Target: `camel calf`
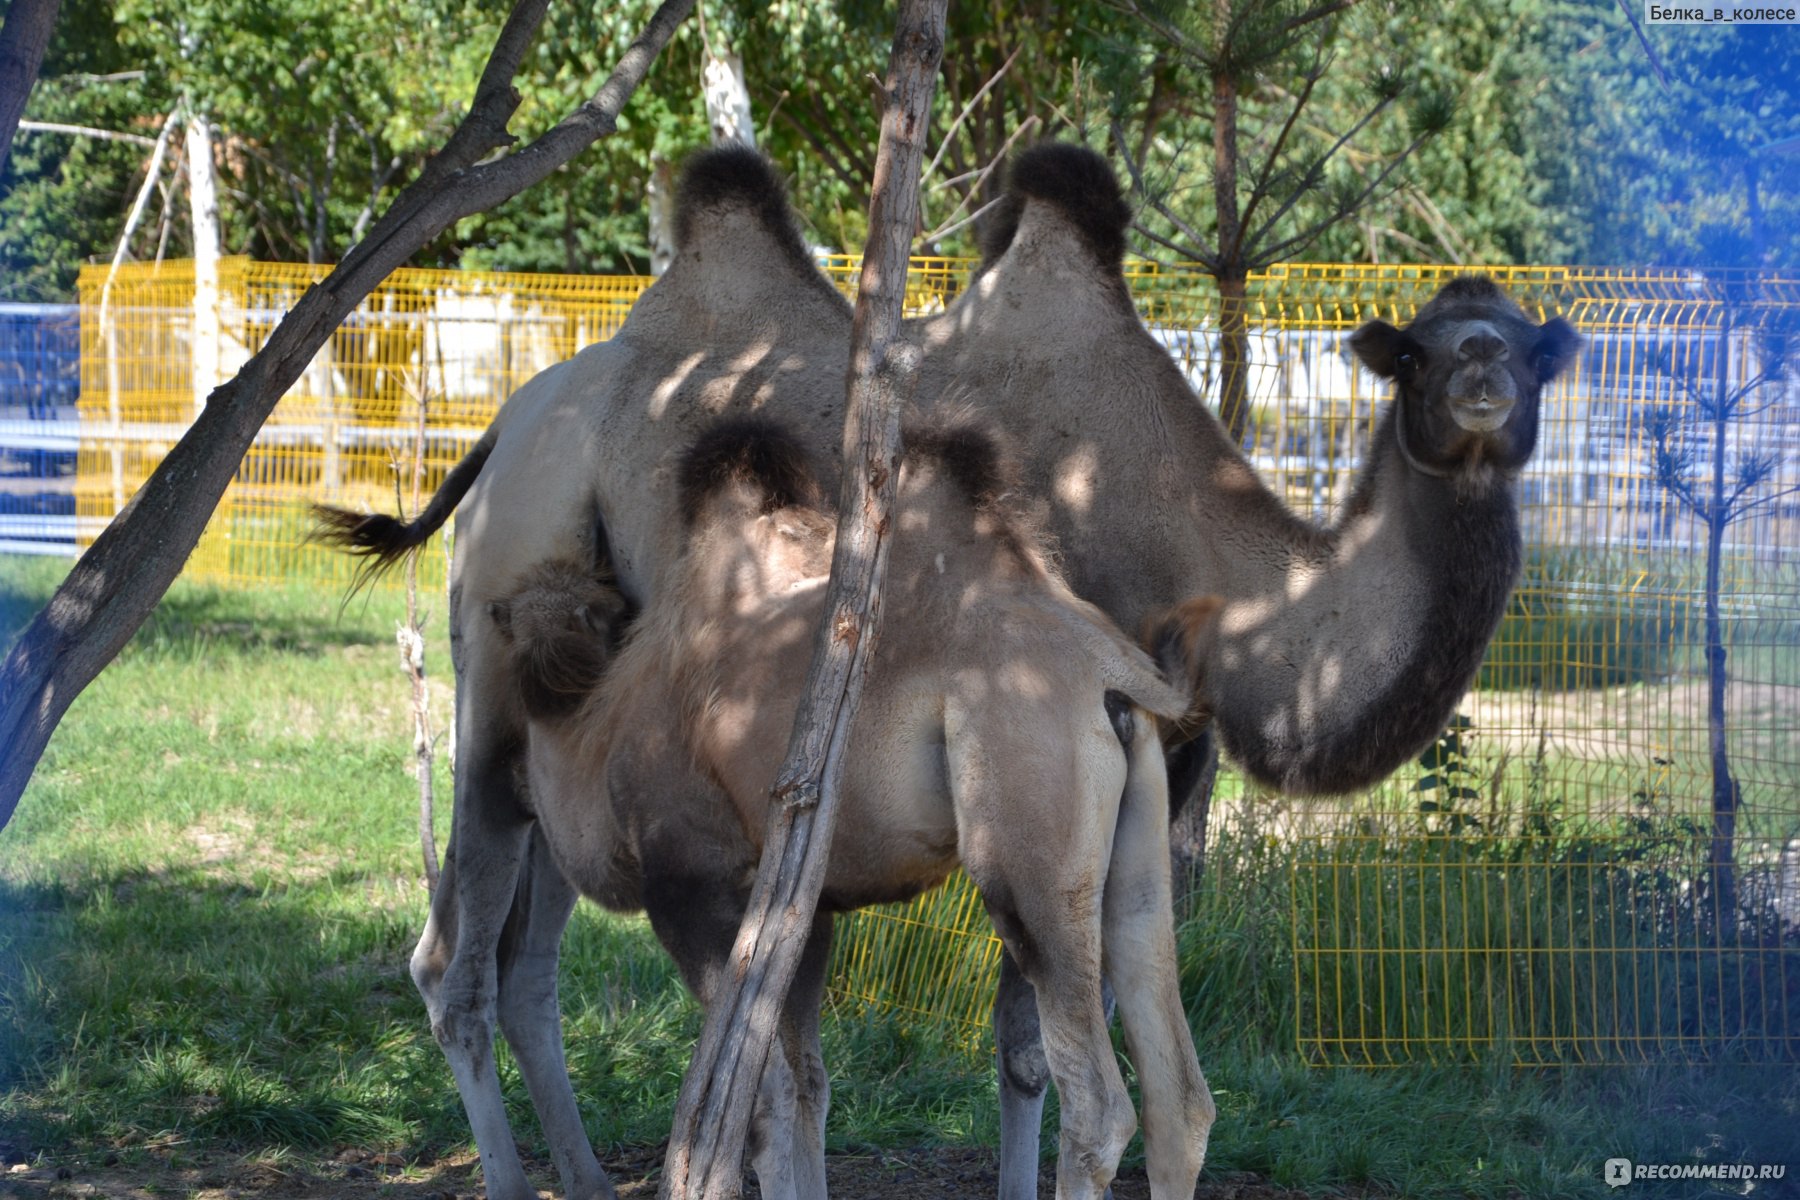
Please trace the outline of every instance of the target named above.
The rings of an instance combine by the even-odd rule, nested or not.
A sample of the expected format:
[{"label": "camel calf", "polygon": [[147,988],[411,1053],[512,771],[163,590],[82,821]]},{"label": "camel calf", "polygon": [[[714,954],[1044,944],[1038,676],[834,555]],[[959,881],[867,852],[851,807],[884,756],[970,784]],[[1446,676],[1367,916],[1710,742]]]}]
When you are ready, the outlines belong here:
[{"label": "camel calf", "polygon": [[[1049,1069],[1063,1101],[1057,1196],[1098,1200],[1137,1124],[1108,1039],[1101,994],[1102,971],[1111,982],[1140,1079],[1152,1194],[1162,1200],[1192,1196],[1214,1113],[1177,992],[1167,840],[1167,790],[1154,717],[1180,718],[1189,700],[1093,607],[1074,596],[1049,564],[1039,538],[1009,501],[1009,471],[985,430],[955,423],[910,431],[901,471],[880,641],[851,738],[844,796],[815,934],[763,1085],[752,1149],[764,1194],[823,1195],[822,1126],[827,1095],[815,1041],[830,912],[906,898],[939,884],[959,861],[978,886],[994,924],[1037,995]],[[613,908],[642,907],[704,1004],[728,955],[765,833],[767,796],[788,739],[824,597],[834,536],[796,442],[771,423],[739,419],[706,433],[684,457],[681,484],[686,543],[592,697],[575,713],[532,718],[526,794],[557,866],[580,891]],[[605,638],[577,614],[596,612],[592,581],[572,565],[539,571],[495,611],[521,666],[550,659],[518,619],[527,610],[544,639]]]}]

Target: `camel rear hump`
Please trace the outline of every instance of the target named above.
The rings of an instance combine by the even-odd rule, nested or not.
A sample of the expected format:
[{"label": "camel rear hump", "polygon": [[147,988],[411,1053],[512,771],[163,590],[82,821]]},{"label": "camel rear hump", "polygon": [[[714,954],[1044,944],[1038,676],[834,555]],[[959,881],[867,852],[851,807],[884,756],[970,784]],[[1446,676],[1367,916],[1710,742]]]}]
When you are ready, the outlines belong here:
[{"label": "camel rear hump", "polygon": [[684,525],[691,529],[702,520],[709,502],[719,499],[728,489],[737,489],[741,500],[750,504],[758,515],[789,507],[818,508],[821,492],[801,442],[784,425],[762,417],[750,416],[721,420],[704,432],[681,457],[678,481],[679,504]]}]

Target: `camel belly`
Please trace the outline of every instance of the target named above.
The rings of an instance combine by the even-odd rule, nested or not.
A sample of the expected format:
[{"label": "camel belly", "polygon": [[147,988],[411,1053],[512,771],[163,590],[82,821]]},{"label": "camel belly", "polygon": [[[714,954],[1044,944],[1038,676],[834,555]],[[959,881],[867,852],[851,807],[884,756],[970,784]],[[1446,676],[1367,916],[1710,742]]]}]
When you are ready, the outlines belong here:
[{"label": "camel belly", "polygon": [[[878,686],[872,675],[854,726],[822,903],[837,911],[908,899],[943,882],[959,862],[957,824],[950,790],[938,696],[924,687]],[[777,703],[743,704],[765,683],[764,700],[781,684],[765,676],[727,673],[731,681],[710,707],[712,744],[735,750],[728,760],[715,760],[715,779],[773,780],[779,768],[797,701],[791,693]],[[745,832],[759,852],[766,827],[766,795],[742,790],[732,796]],[[742,726],[733,720],[734,713],[750,718]]]}]

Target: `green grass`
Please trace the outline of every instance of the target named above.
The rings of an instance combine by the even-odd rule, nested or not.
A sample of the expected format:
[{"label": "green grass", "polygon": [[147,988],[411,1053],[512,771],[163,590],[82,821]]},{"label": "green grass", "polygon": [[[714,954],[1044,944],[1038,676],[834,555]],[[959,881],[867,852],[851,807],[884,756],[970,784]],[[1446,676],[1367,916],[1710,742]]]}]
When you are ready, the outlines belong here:
[{"label": "green grass", "polygon": [[[114,665],[72,706],[0,844],[0,1141],[59,1160],[178,1137],[200,1150],[322,1157],[343,1144],[442,1154],[467,1144],[463,1114],[404,967],[424,915],[405,685],[391,640],[399,602],[383,593],[339,612],[335,593],[321,589],[227,591],[180,583]],[[1273,840],[1248,837],[1217,850],[1182,931],[1184,989],[1202,1058],[1221,1105],[1208,1172],[1250,1171],[1313,1192],[1368,1189],[1412,1196],[1600,1196],[1599,1164],[1614,1153],[1649,1161],[1787,1162],[1800,1175],[1800,1087],[1791,1068],[1659,1066],[1560,1072],[1514,1071],[1496,1056],[1472,1064],[1380,1070],[1309,1067],[1296,1046],[1290,860]],[[699,1017],[642,921],[581,907],[564,944],[563,997],[571,1068],[591,1136],[604,1149],[654,1145],[663,1137]],[[937,1032],[844,1003],[828,1012],[824,1039],[834,1090],[830,1140],[835,1149],[993,1143],[997,1128],[989,1058]],[[62,565],[0,558],[0,641],[8,640],[53,589]],[[440,723],[448,713],[442,603],[434,598],[431,660]],[[523,1140],[537,1139],[522,1087],[510,1067],[502,1072]],[[440,775],[440,843],[448,816],[448,779]],[[1054,1102],[1046,1118],[1046,1152],[1054,1151]]]}]

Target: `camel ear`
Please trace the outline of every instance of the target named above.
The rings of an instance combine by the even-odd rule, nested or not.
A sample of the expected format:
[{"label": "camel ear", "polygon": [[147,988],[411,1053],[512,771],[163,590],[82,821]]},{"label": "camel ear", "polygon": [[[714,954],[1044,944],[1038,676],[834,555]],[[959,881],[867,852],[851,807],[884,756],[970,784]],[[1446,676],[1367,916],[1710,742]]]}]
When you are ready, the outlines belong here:
[{"label": "camel ear", "polygon": [[493,601],[488,606],[488,614],[504,637],[510,641],[513,636],[511,624],[511,601]]},{"label": "camel ear", "polygon": [[1540,327],[1532,361],[1540,384],[1548,384],[1573,362],[1582,345],[1582,337],[1565,319],[1555,317]]},{"label": "camel ear", "polygon": [[1382,378],[1391,379],[1410,374],[1422,363],[1425,354],[1422,345],[1408,333],[1380,320],[1372,320],[1356,330],[1348,340],[1349,349],[1369,369]]}]

